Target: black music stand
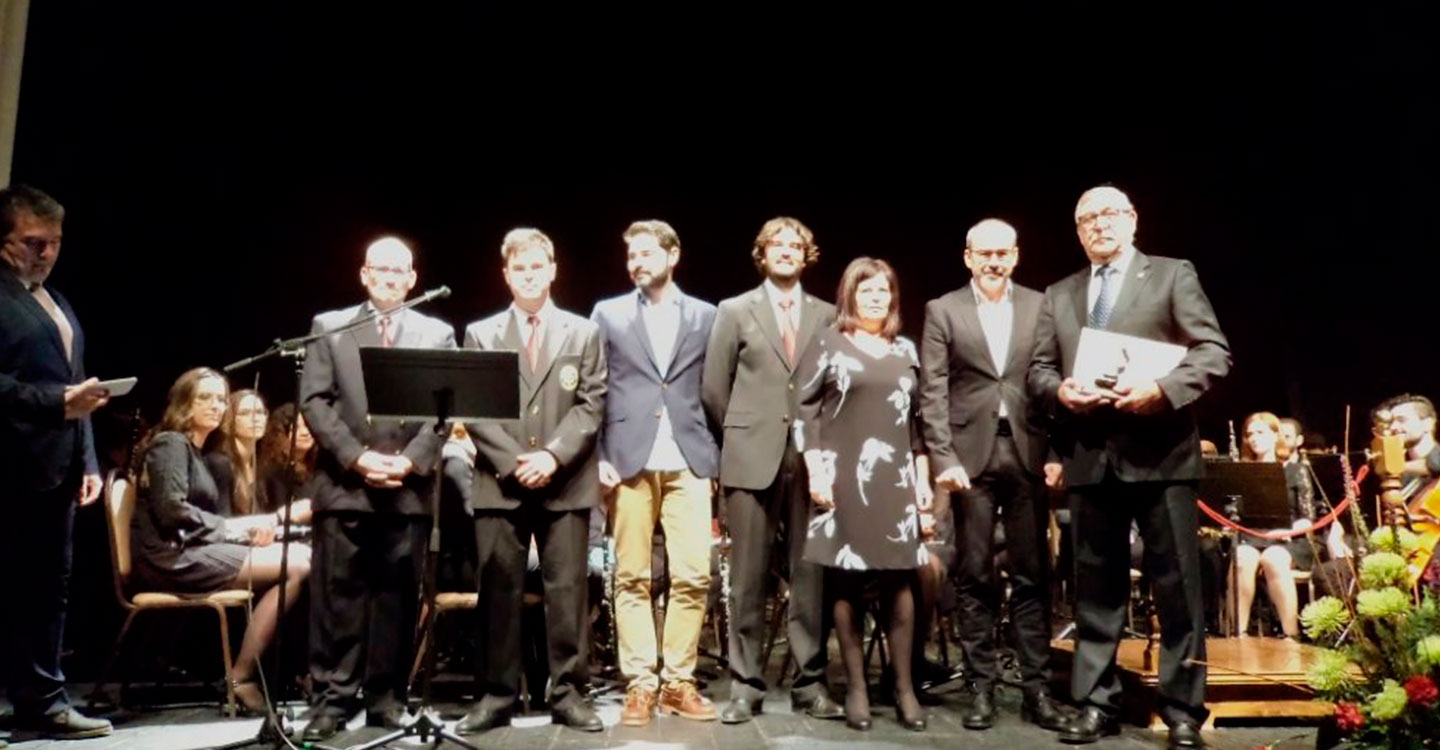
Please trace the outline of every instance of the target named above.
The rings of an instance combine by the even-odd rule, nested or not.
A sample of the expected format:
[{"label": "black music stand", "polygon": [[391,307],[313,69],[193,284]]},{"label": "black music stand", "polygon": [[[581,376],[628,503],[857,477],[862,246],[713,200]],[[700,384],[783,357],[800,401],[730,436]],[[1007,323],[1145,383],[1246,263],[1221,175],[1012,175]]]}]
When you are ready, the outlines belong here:
[{"label": "black music stand", "polygon": [[[434,428],[439,435],[448,435],[447,424],[452,418],[467,420],[512,420],[520,418],[518,352],[512,351],[444,350],[361,347],[360,357],[371,419],[435,419]],[[477,748],[446,729],[430,707],[436,648],[427,648],[421,703],[413,720],[400,729],[349,750],[370,750],[407,737],[418,736],[421,743],[448,741],[472,750]],[[427,614],[420,642],[429,644],[436,619],[436,569],[440,543],[440,456],[439,452],[432,470],[432,525],[427,553],[423,593]]]},{"label": "black music stand", "polygon": [[[1207,504],[1226,514],[1232,522],[1257,530],[1288,528],[1292,525],[1288,493],[1282,464],[1273,462],[1207,461],[1205,477],[1200,482],[1198,494]],[[1234,563],[1234,551],[1239,542],[1237,531],[1231,537],[1230,591],[1229,600],[1232,635],[1238,635],[1238,570]],[[1201,522],[1210,521],[1207,515]]]}]

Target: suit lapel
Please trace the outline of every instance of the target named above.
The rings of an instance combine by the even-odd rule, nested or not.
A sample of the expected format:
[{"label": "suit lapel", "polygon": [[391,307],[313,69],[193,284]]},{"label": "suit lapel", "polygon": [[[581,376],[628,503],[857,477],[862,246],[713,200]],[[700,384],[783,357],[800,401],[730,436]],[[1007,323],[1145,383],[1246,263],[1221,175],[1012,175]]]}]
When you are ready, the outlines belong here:
[{"label": "suit lapel", "polygon": [[[63,361],[74,371],[73,362],[66,358],[64,346],[58,326],[33,295],[18,278],[8,271],[0,271],[0,276],[4,277],[6,286],[17,299],[19,306],[32,316],[46,330],[59,358]],[[74,331],[79,331],[73,316],[69,314],[56,295],[52,293],[51,296],[57,306],[68,318]]]},{"label": "suit lapel", "polygon": [[[351,330],[347,334],[352,337],[358,347],[377,347],[381,345],[378,329],[373,320],[372,323]],[[368,315],[367,309],[362,305],[351,319],[352,323]]]},{"label": "suit lapel", "polygon": [[662,378],[668,378],[675,372],[680,359],[681,349],[685,342],[692,327],[692,315],[694,308],[690,305],[688,296],[680,293],[677,298],[677,303],[679,307],[678,320],[676,331],[676,338],[671,348],[670,359]]},{"label": "suit lapel", "polygon": [[1072,276],[1069,285],[1069,290],[1079,327],[1087,327],[1090,311],[1087,304],[1088,296],[1088,287],[1093,270],[1088,264],[1082,271]]},{"label": "suit lapel", "polygon": [[[803,294],[800,330],[797,337],[795,353],[797,363],[807,348],[819,326],[819,304],[815,298],[807,294]],[[793,371],[793,365],[787,364]]]},{"label": "suit lapel", "polygon": [[1110,328],[1114,331],[1114,323],[1120,319],[1133,304],[1152,275],[1149,271],[1151,264],[1148,256],[1136,250],[1126,273],[1125,279],[1112,311]]},{"label": "suit lapel", "polygon": [[550,323],[547,327],[545,338],[542,347],[541,359],[537,366],[536,376],[534,381],[537,386],[543,383],[547,377],[570,335],[572,327],[569,317],[556,311],[552,316]]},{"label": "suit lapel", "polygon": [[958,296],[959,307],[957,318],[961,328],[957,333],[957,342],[968,344],[975,352],[970,358],[988,365],[987,372],[995,377],[999,377],[998,366],[993,360],[990,351],[989,343],[978,315],[979,305],[975,297],[973,287],[967,286],[964,292]]},{"label": "suit lapel", "polygon": [[[1033,331],[1038,318],[1038,304],[1030,304],[1029,297],[1020,295],[1018,289],[1012,289],[1013,300],[1012,329],[1009,344],[1006,371],[998,374],[1002,377],[1017,365],[1028,368],[1029,360],[1021,348],[1023,344],[1021,331]],[[1023,356],[1025,361],[1020,361]]]},{"label": "suit lapel", "polygon": [[635,296],[635,304],[631,312],[633,316],[629,327],[634,335],[638,340],[650,363],[658,375],[660,374],[657,359],[651,343],[648,328],[644,321],[643,309],[645,304],[642,294],[637,292]]},{"label": "suit lapel", "polygon": [[525,347],[520,335],[516,316],[507,310],[502,323],[498,328],[498,338],[496,348],[517,351],[519,355],[519,367],[525,400],[527,400],[534,387],[535,377],[534,373],[531,369],[525,355]]},{"label": "suit lapel", "polygon": [[[790,370],[776,319],[767,294],[763,286],[753,292],[750,303],[750,310],[781,362]],[[797,353],[801,351],[797,339]],[[804,324],[804,318],[802,314],[802,331]]]}]

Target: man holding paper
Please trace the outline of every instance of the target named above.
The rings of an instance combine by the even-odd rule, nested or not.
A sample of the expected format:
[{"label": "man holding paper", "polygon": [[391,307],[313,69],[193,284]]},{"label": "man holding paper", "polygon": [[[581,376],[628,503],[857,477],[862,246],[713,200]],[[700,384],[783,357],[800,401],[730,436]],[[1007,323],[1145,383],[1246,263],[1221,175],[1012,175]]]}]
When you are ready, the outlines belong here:
[{"label": "man holding paper", "polygon": [[[1201,747],[1198,727],[1204,719],[1205,668],[1189,660],[1204,660],[1204,630],[1194,497],[1204,467],[1191,405],[1228,373],[1232,361],[1226,340],[1190,261],[1141,254],[1134,245],[1138,214],[1125,193],[1104,185],[1083,193],[1074,212],[1078,234],[1090,266],[1048,287],[1040,314],[1027,386],[1033,400],[1056,418],[1052,445],[1061,457],[1071,497],[1077,573],[1077,642],[1071,690],[1083,710],[1061,737],[1063,742],[1088,743],[1118,731],[1120,685],[1115,659],[1128,599],[1129,529],[1133,518],[1145,542],[1145,564],[1154,587],[1162,633],[1159,689],[1161,714],[1171,728],[1170,747]],[[1127,339],[1125,369],[1117,373],[1094,344],[1111,337],[1081,334],[1086,328],[1145,340]],[[1144,372],[1165,350],[1149,342],[1185,347],[1178,364],[1169,370]],[[1101,375],[1082,380],[1080,374],[1097,370],[1093,358],[1102,357]]]}]

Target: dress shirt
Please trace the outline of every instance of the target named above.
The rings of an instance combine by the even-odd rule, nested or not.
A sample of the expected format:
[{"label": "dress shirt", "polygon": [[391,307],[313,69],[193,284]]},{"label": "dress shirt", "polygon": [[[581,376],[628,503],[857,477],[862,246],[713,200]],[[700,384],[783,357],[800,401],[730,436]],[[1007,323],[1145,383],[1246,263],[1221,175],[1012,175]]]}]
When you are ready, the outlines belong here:
[{"label": "dress shirt", "polygon": [[[660,301],[653,302],[642,292],[638,291],[641,313],[655,360],[655,364],[663,379],[666,375],[678,338],[681,319],[679,289],[672,284],[665,289]],[[645,466],[647,471],[680,471],[686,469],[688,465],[674,437],[673,429],[668,412],[662,401],[661,413],[654,444]]]},{"label": "dress shirt", "polygon": [[[1014,323],[1013,304],[1013,288],[1010,280],[1006,280],[1002,298],[998,301],[991,301],[984,293],[976,282],[972,279],[971,287],[975,296],[977,313],[996,373],[1003,376],[1008,363],[1008,356]],[[1002,397],[998,410],[998,416],[1005,419],[1008,415],[1008,408]]]},{"label": "dress shirt", "polygon": [[[1134,257],[1136,250],[1132,245],[1121,250],[1117,257],[1107,265],[1116,270],[1111,280],[1112,288],[1111,304],[1119,297],[1129,265]],[[1098,274],[1102,264],[1091,264],[1087,296],[1086,315],[1094,310],[1095,304],[1099,296],[1102,282]]]}]

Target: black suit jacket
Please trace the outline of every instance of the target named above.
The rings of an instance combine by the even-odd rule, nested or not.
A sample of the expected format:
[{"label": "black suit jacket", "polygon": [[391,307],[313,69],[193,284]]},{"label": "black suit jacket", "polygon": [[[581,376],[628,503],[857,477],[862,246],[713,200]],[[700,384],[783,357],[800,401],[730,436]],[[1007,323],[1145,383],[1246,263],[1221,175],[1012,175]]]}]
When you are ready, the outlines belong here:
[{"label": "black suit jacket", "polygon": [[86,380],[83,363],[85,336],[69,302],[52,288],[45,287],[73,328],[72,356],[67,360],[59,330],[46,311],[7,266],[0,261],[0,487],[21,492],[42,492],[55,489],[67,481],[76,481],[83,472],[98,472],[89,417],[67,421],[64,417],[64,388]]},{"label": "black suit jacket", "polygon": [[1108,325],[1109,331],[1178,344],[1189,349],[1179,366],[1157,381],[1168,403],[1166,410],[1156,415],[1130,415],[1103,406],[1085,415],[1074,414],[1058,403],[1058,386],[1073,370],[1080,332],[1088,320],[1087,294],[1091,271],[1090,266],[1048,287],[1036,332],[1037,344],[1027,380],[1031,398],[1056,418],[1053,445],[1063,461],[1066,483],[1075,487],[1101,483],[1109,466],[1121,481],[1179,481],[1200,479],[1204,469],[1191,405],[1230,371],[1231,357],[1228,345],[1193,265],[1187,260],[1148,256],[1135,251]]},{"label": "black suit jacket", "polygon": [[818,329],[834,324],[835,306],[805,293],[796,345],[796,366],[787,363],[780,331],[764,284],[752,290],[720,303],[707,347],[701,390],[702,402],[709,419],[723,431],[720,465],[721,485],[759,491],[770,486],[776,477],[798,410],[798,366]]},{"label": "black suit jacket", "polygon": [[[356,330],[325,336],[308,345],[300,392],[303,415],[320,448],[317,459],[313,501],[315,511],[356,511],[428,514],[428,477],[443,445],[443,438],[435,434],[431,423],[417,421],[371,420],[359,356],[360,346],[380,346],[379,330],[370,324]],[[399,314],[395,346],[411,348],[455,348],[454,328],[449,324],[411,310]],[[371,488],[351,466],[367,450],[407,456],[415,466],[412,474],[406,477],[400,489]],[[338,328],[366,314],[366,306],[361,305],[316,315],[311,333],[320,333]]]},{"label": "black suit jacket", "polygon": [[[467,423],[477,449],[471,508],[509,510],[537,502],[550,511],[566,511],[594,507],[600,494],[596,444],[605,408],[607,365],[599,328],[590,320],[556,308],[548,322],[537,367],[532,371],[522,352],[520,366],[520,419],[503,422]],[[521,351],[525,348],[510,308],[466,327],[464,346],[469,349]],[[533,490],[522,487],[514,478],[518,455],[545,449],[557,458],[558,469],[547,485]]]},{"label": "black suit jacket", "polygon": [[1016,446],[1027,471],[1041,473],[1046,451],[1044,417],[1032,410],[1026,388],[1027,373],[1035,348],[1035,330],[1043,299],[1041,292],[1012,283],[1013,326],[1005,369],[997,372],[979,316],[974,290],[971,283],[927,303],[921,350],[922,376],[921,401],[924,433],[933,471],[937,474],[960,464],[969,476],[977,476],[988,464],[994,448],[1000,403],[1003,397]]}]

